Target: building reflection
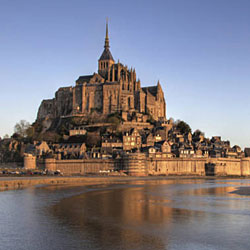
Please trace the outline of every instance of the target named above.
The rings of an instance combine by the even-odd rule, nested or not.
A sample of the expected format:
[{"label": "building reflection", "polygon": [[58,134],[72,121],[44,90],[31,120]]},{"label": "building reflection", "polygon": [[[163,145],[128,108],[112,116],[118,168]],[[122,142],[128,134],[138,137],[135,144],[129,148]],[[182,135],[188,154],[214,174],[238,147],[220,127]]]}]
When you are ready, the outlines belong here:
[{"label": "building reflection", "polygon": [[172,215],[173,209],[167,206],[157,205],[160,202],[170,202],[167,200],[153,200],[149,198],[148,193],[151,186],[143,186],[145,187],[117,188],[99,191],[93,191],[77,196],[65,199],[50,208],[50,212],[60,220],[60,223],[66,224],[72,228],[83,231],[83,237],[88,237],[103,246],[109,247],[114,249],[116,245],[122,246],[122,249],[136,249],[144,246],[151,246],[151,249],[166,249],[166,239],[162,240],[154,230],[159,230],[159,226],[166,226],[166,221],[170,219]]},{"label": "building reflection", "polygon": [[[210,213],[207,213],[210,208],[218,212],[224,205],[222,201],[218,202],[210,197],[227,195],[236,188],[231,185],[226,186],[210,187],[208,182],[201,180],[187,180],[181,181],[176,180],[166,181],[138,182],[120,185],[107,185],[92,187],[92,191],[87,192],[77,196],[66,198],[49,208],[49,212],[58,219],[59,222],[68,227],[71,233],[81,232],[78,236],[89,240],[100,247],[116,249],[116,246],[122,246],[122,249],[168,249],[169,241],[168,237],[175,223],[186,226],[194,220],[204,221],[209,222]],[[225,204],[232,209],[238,209],[237,200],[231,200]],[[177,201],[182,197],[180,203]],[[205,206],[207,210],[203,210]]]}]

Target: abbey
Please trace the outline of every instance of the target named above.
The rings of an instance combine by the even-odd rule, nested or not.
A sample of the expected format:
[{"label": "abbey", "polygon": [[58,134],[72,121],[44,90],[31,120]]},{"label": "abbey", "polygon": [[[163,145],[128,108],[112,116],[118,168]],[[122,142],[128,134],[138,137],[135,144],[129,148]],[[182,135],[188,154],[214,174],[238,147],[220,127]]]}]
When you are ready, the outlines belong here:
[{"label": "abbey", "polygon": [[159,82],[158,82],[156,86],[146,87],[141,87],[140,79],[137,79],[135,69],[130,69],[119,62],[116,63],[110,51],[108,31],[108,24],[106,24],[106,34],[104,47],[104,51],[98,61],[98,72],[91,75],[85,75],[78,78],[74,87],[67,87],[59,88],[55,95],[55,98],[47,100],[43,100],[39,108],[37,119],[53,118],[57,118],[65,116],[87,116],[94,111],[106,115],[117,112],[121,112],[126,113],[133,112],[150,115],[155,120],[160,120],[162,121],[166,119],[166,106],[163,91]]}]

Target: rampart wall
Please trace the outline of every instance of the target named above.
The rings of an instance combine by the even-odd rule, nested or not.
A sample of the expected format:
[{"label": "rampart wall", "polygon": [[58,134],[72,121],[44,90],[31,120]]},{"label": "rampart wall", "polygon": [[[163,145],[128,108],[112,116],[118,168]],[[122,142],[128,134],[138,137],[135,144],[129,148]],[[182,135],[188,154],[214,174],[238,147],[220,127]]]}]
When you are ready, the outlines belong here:
[{"label": "rampart wall", "polygon": [[[97,174],[109,171],[118,170],[122,170],[129,175],[134,176],[161,175],[182,175],[203,176],[207,175],[220,176],[250,176],[250,158],[243,158],[239,159],[229,158],[174,158],[156,157],[158,158],[149,157],[145,154],[140,153],[126,154],[122,159],[75,159],[67,160],[45,159],[44,164],[44,168],[50,171],[54,171],[59,170],[65,174],[71,175],[72,174],[89,174],[93,173]],[[37,162],[33,159],[25,159],[24,163],[24,167],[29,169],[34,168],[32,164],[38,164],[38,160]]]},{"label": "rampart wall", "polygon": [[151,175],[190,175],[201,176],[205,176],[205,167],[206,159],[204,158],[189,158],[191,159],[183,158],[167,158],[169,159],[163,158],[152,158],[147,160],[147,164],[148,172]]},{"label": "rampart wall", "polygon": [[250,158],[243,158],[239,159],[233,158],[208,158],[207,162],[207,166],[210,167],[210,173],[213,172],[215,176],[249,176],[250,174]]},{"label": "rampart wall", "polygon": [[85,174],[98,173],[115,170],[120,164],[116,161],[112,159],[86,159],[62,160],[50,159],[46,159],[45,162],[45,169],[52,171],[60,170],[62,173],[71,175],[72,174],[80,174],[84,175]]}]

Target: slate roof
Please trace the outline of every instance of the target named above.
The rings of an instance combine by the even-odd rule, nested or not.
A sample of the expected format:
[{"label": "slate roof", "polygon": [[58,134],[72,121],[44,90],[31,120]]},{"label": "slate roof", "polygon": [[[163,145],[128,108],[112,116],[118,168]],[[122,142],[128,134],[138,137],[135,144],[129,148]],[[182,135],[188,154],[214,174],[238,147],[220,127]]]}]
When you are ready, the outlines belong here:
[{"label": "slate roof", "polygon": [[93,76],[93,73],[92,75],[88,75],[80,76],[76,82],[78,83],[82,83],[87,82],[88,83]]},{"label": "slate roof", "polygon": [[113,60],[114,61],[113,57],[109,49],[106,48],[106,50],[105,48],[99,60]]},{"label": "slate roof", "polygon": [[143,87],[142,89],[146,94],[147,92],[147,91],[153,95],[154,96],[158,95],[157,94],[157,86],[151,86],[149,87]]}]

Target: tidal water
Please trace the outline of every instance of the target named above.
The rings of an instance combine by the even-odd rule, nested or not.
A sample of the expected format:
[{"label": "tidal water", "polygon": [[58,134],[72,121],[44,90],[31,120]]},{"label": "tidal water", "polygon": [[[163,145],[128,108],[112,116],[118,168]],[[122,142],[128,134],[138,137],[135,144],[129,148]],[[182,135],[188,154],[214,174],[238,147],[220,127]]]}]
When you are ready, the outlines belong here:
[{"label": "tidal water", "polygon": [[21,190],[13,190],[0,192],[0,249],[36,250],[85,249],[129,249],[133,250],[142,249],[158,250],[165,249],[170,250],[223,249],[250,249],[250,196],[238,195],[231,192],[239,187],[250,186],[250,180],[193,180],[184,179],[180,180],[166,180],[136,181],[117,184],[89,186],[60,186],[34,187]]}]

